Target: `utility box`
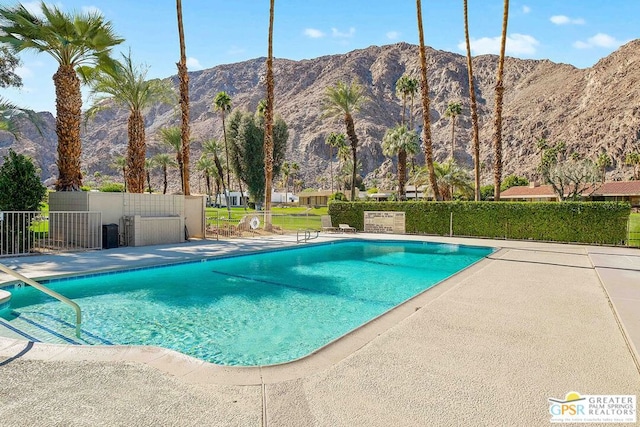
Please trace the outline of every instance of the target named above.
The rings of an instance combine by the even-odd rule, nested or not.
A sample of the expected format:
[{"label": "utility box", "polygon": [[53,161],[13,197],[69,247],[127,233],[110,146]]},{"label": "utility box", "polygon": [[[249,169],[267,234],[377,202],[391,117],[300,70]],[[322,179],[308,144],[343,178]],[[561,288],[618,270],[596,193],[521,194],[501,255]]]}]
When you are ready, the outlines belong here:
[{"label": "utility box", "polygon": [[119,246],[118,225],[116,224],[103,224],[102,227],[102,248],[105,249],[117,248]]}]

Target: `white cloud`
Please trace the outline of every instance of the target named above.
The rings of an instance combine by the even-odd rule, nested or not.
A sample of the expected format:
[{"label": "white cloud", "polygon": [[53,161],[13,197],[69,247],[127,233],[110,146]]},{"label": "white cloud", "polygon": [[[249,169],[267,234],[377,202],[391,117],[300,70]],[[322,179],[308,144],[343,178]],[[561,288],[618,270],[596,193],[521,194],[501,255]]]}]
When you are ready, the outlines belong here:
[{"label": "white cloud", "polygon": [[613,48],[617,48],[624,43],[607,34],[599,33],[587,39],[587,41],[576,41],[573,46],[580,49],[584,49],[596,47]]},{"label": "white cloud", "polygon": [[86,14],[90,14],[97,15],[95,14],[103,15],[103,13],[98,7],[94,6],[83,6],[82,8],[82,12]]},{"label": "white cloud", "polygon": [[550,21],[555,24],[558,25],[564,25],[568,24],[581,25],[585,24],[585,20],[582,18],[571,18],[564,15],[553,15],[555,16],[551,16]]},{"label": "white cloud", "polygon": [[522,8],[522,12],[525,14],[527,14],[531,12],[531,8],[529,6],[525,5],[523,5]]},{"label": "white cloud", "polygon": [[186,64],[188,68],[195,70],[200,70],[204,68],[200,63],[198,59],[193,57],[188,57],[186,61]]},{"label": "white cloud", "polygon": [[[536,47],[540,44],[533,36],[514,33],[507,37],[505,52],[511,55],[532,55],[536,53]],[[501,37],[485,37],[478,39],[473,39],[470,41],[471,49],[474,55],[491,54],[498,54],[500,49]],[[466,50],[466,45],[464,42],[460,42],[457,47],[461,50]]]},{"label": "white cloud", "polygon": [[349,32],[342,32],[340,31],[336,28],[332,28],[332,36],[338,38],[350,38],[354,36],[356,31],[354,27],[350,27],[348,31]]},{"label": "white cloud", "polygon": [[304,31],[304,35],[311,38],[321,38],[325,36],[325,34],[321,31],[317,29],[311,28],[306,28]]},{"label": "white cloud", "polygon": [[386,33],[386,37],[391,40],[395,40],[399,38],[400,34],[399,32],[395,31],[390,31]]}]

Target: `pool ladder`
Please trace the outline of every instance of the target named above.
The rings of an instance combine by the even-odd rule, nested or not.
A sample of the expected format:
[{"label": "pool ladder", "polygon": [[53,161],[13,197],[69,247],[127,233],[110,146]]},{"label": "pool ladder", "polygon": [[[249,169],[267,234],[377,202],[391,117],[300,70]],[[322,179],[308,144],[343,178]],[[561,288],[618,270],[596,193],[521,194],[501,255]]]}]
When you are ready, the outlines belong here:
[{"label": "pool ladder", "polygon": [[21,281],[60,301],[72,307],[76,313],[76,337],[80,338],[81,332],[82,315],[79,305],[70,299],[25,276],[0,263],[0,270]]},{"label": "pool ladder", "polygon": [[[305,229],[307,230],[298,230],[296,235],[297,243],[304,242],[306,242],[310,240],[315,239],[319,237],[319,231],[315,230]],[[312,233],[315,233],[315,236],[312,236]]]}]

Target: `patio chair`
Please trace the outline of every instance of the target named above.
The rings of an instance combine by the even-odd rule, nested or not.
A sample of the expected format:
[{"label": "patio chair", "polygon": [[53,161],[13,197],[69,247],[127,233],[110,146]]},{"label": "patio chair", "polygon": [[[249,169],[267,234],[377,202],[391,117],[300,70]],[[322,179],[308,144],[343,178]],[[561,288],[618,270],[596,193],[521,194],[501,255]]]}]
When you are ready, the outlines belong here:
[{"label": "patio chair", "polygon": [[345,224],[339,224],[339,230],[342,232],[351,232],[356,233],[356,228],[349,226],[351,225]]},{"label": "patio chair", "polygon": [[321,221],[322,231],[325,232],[335,232],[338,230],[337,228],[332,226],[331,219],[332,218],[328,215],[322,215],[321,217]]}]

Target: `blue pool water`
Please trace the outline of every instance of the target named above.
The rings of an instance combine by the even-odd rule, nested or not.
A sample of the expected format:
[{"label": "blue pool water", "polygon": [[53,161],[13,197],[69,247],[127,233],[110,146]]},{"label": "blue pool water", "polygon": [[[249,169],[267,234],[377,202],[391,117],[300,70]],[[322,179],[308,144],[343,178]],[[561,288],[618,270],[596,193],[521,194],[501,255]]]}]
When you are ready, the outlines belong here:
[{"label": "blue pool water", "polygon": [[[246,366],[275,364],[300,358],[385,312],[491,253],[493,249],[421,242],[340,242],[327,244],[154,268],[91,276],[49,282],[47,286],[76,301],[83,309],[82,343],[104,344],[153,345],[172,349],[217,364]],[[12,290],[11,309],[0,311],[0,318],[10,325],[24,324],[53,336],[59,335],[72,337],[74,314],[70,308],[29,287]]]}]

